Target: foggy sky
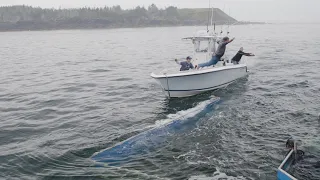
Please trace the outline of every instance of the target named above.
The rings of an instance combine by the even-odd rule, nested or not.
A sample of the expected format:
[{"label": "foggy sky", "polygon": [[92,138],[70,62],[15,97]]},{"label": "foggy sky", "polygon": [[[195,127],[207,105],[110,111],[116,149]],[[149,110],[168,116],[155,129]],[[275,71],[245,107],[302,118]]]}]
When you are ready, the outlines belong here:
[{"label": "foggy sky", "polygon": [[[320,23],[320,11],[317,9],[320,8],[320,0],[211,0],[211,6],[219,8],[238,20],[247,21],[255,21],[278,22],[303,22],[307,23],[314,22]],[[136,0],[0,0],[0,6],[15,5],[22,5],[22,4],[34,6],[39,6],[45,8],[75,8],[88,6],[91,7],[100,7],[118,5],[125,9],[132,8],[139,6],[143,6],[147,8],[149,5],[153,3],[162,8],[170,6],[175,6],[179,8],[207,8],[209,5],[209,0]]]}]

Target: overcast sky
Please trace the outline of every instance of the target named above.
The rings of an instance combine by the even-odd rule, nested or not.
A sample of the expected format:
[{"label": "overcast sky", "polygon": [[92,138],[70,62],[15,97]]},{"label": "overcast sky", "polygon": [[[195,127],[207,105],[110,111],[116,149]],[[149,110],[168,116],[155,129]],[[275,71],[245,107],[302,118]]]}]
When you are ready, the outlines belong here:
[{"label": "overcast sky", "polygon": [[[320,22],[320,0],[211,0],[211,6],[217,7],[225,11],[225,12],[238,20],[251,21],[283,22]],[[0,6],[15,5],[22,5],[22,4],[34,6],[38,6],[48,8],[74,8],[87,6],[94,7],[98,7],[118,5],[125,9],[132,8],[138,6],[147,6],[153,3],[162,8],[170,6],[175,6],[179,8],[204,8],[209,6],[209,0],[0,0]]]}]

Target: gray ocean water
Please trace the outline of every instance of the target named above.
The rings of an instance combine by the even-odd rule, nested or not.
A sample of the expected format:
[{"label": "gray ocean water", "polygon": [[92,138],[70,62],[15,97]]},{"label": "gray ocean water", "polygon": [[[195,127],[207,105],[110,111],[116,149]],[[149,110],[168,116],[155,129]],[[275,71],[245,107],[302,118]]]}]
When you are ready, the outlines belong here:
[{"label": "gray ocean water", "polygon": [[[233,26],[229,28],[231,37],[236,37],[235,41],[228,46],[227,56],[231,58],[242,45],[246,51],[256,54],[256,57],[242,58],[248,65],[249,75],[226,88],[213,92],[208,92],[194,97],[169,100],[165,97],[160,88],[150,76],[151,72],[175,66],[173,59],[192,55],[192,44],[188,41],[182,41],[181,38],[193,35],[196,30],[200,30],[205,27],[174,27],[100,30],[72,30],[28,32],[0,32],[0,179],[232,179],[259,179],[263,180],[276,179],[276,170],[286,154],[285,142],[291,136],[299,140],[299,149],[305,151],[306,156],[294,168],[293,175],[299,179],[310,180],[320,179],[320,119],[320,24],[268,24]],[[96,167],[90,158],[94,153],[119,143],[152,128],[157,128],[170,121],[195,111],[201,112],[204,105],[216,96],[221,98],[221,102],[212,109],[194,117],[194,123],[182,131],[167,133],[165,138],[156,133],[150,135],[154,139],[161,139],[148,144],[148,151],[134,156],[117,166]]]}]

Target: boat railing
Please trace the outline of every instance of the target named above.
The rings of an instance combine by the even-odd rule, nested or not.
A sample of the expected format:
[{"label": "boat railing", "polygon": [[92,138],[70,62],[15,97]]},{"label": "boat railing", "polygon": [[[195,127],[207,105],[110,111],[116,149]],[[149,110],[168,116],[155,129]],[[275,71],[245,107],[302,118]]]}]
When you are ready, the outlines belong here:
[{"label": "boat railing", "polygon": [[278,168],[278,172],[277,173],[278,180],[298,180],[287,172],[287,171],[290,167],[292,164],[294,151],[292,148],[288,154],[281,164]]},{"label": "boat railing", "polygon": [[286,147],[291,149],[290,150],[288,154],[287,154],[285,158],[280,165],[277,170],[277,179],[280,180],[297,180],[297,178],[296,178],[288,172],[292,166],[294,164],[295,164],[299,157],[303,156],[304,154],[304,152],[300,150],[297,149],[297,145],[296,141],[291,138],[287,140]]}]

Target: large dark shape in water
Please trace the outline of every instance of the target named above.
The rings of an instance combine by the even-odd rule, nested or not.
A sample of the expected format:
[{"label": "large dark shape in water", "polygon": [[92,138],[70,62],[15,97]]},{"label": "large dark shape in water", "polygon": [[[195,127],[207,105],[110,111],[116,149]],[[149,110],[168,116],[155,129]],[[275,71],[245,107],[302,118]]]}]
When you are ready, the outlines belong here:
[{"label": "large dark shape in water", "polygon": [[196,124],[203,115],[211,111],[214,105],[220,102],[220,98],[215,98],[201,110],[196,114],[194,116],[183,119],[183,117],[173,121],[167,124],[162,126],[156,127],[147,131],[140,133],[112,147],[106,149],[93,155],[91,158],[95,161],[101,163],[107,163],[110,165],[118,165],[122,162],[130,160],[132,156],[144,154],[155,149],[165,142],[166,138],[169,134],[174,134],[183,132],[191,129],[196,127]]}]

